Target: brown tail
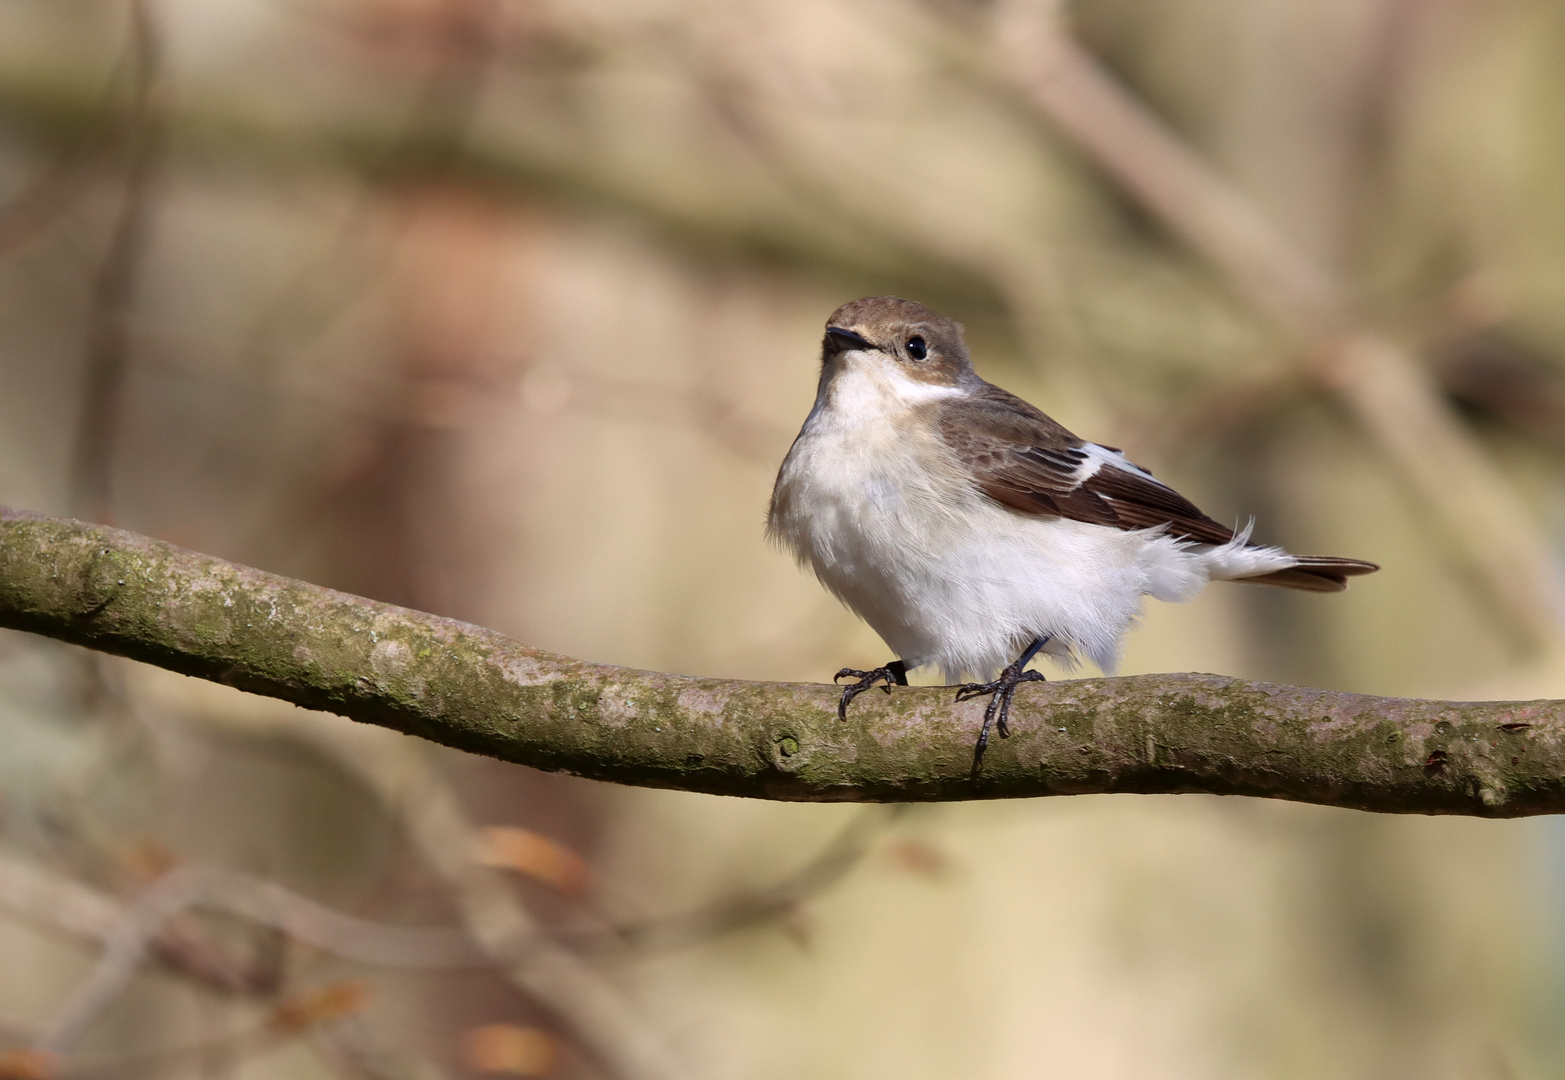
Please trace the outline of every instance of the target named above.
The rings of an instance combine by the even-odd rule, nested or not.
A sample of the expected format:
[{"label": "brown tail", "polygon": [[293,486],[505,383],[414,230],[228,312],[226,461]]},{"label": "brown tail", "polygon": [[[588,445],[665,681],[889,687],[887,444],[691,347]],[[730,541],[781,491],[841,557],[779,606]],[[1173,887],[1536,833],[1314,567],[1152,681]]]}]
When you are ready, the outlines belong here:
[{"label": "brown tail", "polygon": [[1298,566],[1257,576],[1237,579],[1242,582],[1264,584],[1316,592],[1339,592],[1347,589],[1347,577],[1371,573],[1381,568],[1376,564],[1347,558],[1319,556],[1299,556]]}]

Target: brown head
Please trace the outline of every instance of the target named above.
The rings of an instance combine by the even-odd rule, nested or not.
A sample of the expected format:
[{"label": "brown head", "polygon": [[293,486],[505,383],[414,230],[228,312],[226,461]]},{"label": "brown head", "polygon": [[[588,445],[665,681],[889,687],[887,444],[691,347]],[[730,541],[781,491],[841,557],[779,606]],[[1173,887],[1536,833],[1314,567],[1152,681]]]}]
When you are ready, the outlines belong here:
[{"label": "brown head", "polygon": [[896,297],[886,296],[855,300],[839,308],[828,318],[823,343],[823,380],[841,358],[850,353],[862,358],[860,362],[891,365],[905,377],[938,386],[957,386],[975,378],[963,336],[963,326],[918,303]]}]

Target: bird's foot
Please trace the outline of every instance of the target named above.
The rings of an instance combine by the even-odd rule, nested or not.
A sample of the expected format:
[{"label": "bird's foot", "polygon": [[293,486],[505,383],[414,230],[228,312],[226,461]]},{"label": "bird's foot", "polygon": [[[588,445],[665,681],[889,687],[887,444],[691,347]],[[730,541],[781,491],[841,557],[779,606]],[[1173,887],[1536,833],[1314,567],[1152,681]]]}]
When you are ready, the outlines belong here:
[{"label": "bird's foot", "polygon": [[883,683],[882,689],[889,695],[892,685],[907,685],[906,666],[903,660],[894,660],[881,667],[869,671],[847,668],[841,669],[834,678],[835,683],[846,677],[854,677],[857,681],[844,687],[838,709],[839,719],[846,720],[846,709],[854,698],[879,683]]},{"label": "bird's foot", "polygon": [[967,684],[959,688],[955,701],[960,702],[983,695],[991,695],[985,711],[983,725],[975,748],[973,775],[977,776],[987,744],[991,724],[1002,738],[1009,737],[1008,716],[1013,696],[1018,686],[1025,682],[1043,682],[1048,680],[1039,672],[1025,669],[1036,649],[1032,651],[1005,668],[997,680],[986,683]]}]

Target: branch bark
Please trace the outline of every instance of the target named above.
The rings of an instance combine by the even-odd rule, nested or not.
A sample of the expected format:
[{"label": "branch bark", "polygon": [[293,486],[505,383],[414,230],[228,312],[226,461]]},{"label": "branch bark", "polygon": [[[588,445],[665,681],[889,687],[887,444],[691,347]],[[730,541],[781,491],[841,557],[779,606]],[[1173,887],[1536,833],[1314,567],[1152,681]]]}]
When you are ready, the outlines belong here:
[{"label": "branch bark", "polygon": [[1386,812],[1516,816],[1565,811],[1565,701],[1471,703],[1376,697],[1189,673],[1062,681],[1024,687],[1013,711],[1013,737],[992,743],[978,778],[968,776],[983,703],[953,704],[949,689],[915,687],[859,697],[846,724],[836,720],[834,687],[700,678],[587,663],[522,645],[488,629],[337,592],[220,560],[129,532],[0,508],[0,623],[532,767],[622,783],[792,801],[948,800],[1114,792],[1243,794]]}]

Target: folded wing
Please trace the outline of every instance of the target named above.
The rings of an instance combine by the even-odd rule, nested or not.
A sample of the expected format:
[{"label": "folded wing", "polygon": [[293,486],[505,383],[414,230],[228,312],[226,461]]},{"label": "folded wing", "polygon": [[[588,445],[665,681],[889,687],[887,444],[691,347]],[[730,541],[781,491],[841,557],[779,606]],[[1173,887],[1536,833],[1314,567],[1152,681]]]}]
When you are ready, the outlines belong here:
[{"label": "folded wing", "polygon": [[[941,437],[971,472],[979,489],[997,502],[1023,513],[1064,518],[1129,530],[1162,527],[1171,535],[1200,544],[1221,545],[1236,541],[1235,532],[1205,515],[1191,502],[1127,460],[1117,450],[1084,441],[1027,402],[987,383],[969,396],[952,399],[942,405]],[[1335,557],[1299,556],[1295,567],[1241,580],[1313,591],[1342,591],[1349,577],[1379,569],[1374,563]]]}]

